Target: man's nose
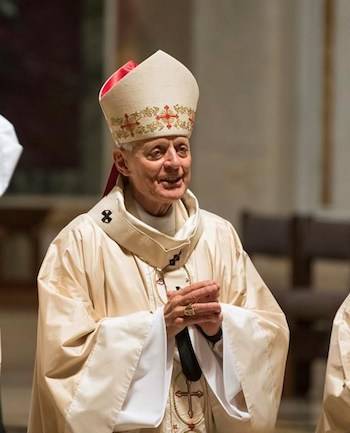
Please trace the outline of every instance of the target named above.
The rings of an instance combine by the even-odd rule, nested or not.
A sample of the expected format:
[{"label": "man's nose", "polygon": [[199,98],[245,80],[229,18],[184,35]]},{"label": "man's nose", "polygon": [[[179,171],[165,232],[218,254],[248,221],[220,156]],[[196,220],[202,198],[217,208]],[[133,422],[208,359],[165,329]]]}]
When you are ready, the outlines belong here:
[{"label": "man's nose", "polygon": [[172,146],[171,148],[169,148],[166,155],[166,159],[164,164],[166,167],[173,168],[178,168],[180,165],[180,159],[176,151]]}]

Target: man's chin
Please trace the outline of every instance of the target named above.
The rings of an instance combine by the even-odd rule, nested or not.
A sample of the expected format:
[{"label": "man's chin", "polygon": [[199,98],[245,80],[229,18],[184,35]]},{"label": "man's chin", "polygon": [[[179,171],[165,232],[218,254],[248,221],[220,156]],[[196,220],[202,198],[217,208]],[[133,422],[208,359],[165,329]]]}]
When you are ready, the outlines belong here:
[{"label": "man's chin", "polygon": [[159,194],[158,196],[162,198],[162,200],[169,201],[167,200],[174,201],[182,198],[186,190],[186,188],[182,187],[180,188],[163,188],[163,189]]}]

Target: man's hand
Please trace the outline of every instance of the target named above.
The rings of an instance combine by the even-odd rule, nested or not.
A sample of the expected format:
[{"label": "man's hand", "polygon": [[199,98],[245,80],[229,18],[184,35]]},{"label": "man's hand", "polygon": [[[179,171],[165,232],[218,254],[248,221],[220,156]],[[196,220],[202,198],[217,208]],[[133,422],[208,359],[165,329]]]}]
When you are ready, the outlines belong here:
[{"label": "man's hand", "polygon": [[[164,315],[168,336],[174,336],[187,326],[192,325],[196,325],[200,326],[205,334],[209,335],[214,335],[219,331],[222,321],[221,307],[218,301],[220,288],[214,281],[202,281],[183,288],[175,292],[168,292],[168,301],[164,309]],[[185,316],[185,307],[191,304],[195,312],[195,316]]]}]

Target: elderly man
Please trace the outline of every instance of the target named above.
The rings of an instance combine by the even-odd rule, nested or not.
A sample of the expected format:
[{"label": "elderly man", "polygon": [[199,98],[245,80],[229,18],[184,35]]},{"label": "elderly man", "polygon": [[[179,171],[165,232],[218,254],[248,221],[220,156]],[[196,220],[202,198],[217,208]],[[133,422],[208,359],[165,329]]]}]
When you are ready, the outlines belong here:
[{"label": "elderly man", "polygon": [[[6,191],[13,172],[20,156],[23,147],[19,144],[13,125],[6,119],[0,115],[0,197]],[[5,432],[2,421],[1,400],[0,403],[0,433]],[[0,372],[1,370],[1,333],[0,335]]]},{"label": "elderly man", "polygon": [[197,199],[188,189],[191,177],[191,152],[189,139],[192,132],[199,93],[197,83],[190,71],[175,59],[160,50],[137,66],[131,61],[114,74],[101,89],[100,102],[116,145],[113,153],[116,168],[120,174],[116,183],[112,180],[113,189],[88,213],[77,218],[62,231],[50,246],[38,277],[40,305],[36,370],[29,433],[108,433],[117,432],[158,433],[183,432],[212,433],[271,431],[275,422],[280,400],[288,342],[288,330],[284,315],[243,250],[237,234],[228,222],[217,216],[199,209]]},{"label": "elderly man", "polygon": [[334,319],[326,375],[323,406],[317,429],[317,433],[348,433],[350,430],[350,294],[339,309]]}]

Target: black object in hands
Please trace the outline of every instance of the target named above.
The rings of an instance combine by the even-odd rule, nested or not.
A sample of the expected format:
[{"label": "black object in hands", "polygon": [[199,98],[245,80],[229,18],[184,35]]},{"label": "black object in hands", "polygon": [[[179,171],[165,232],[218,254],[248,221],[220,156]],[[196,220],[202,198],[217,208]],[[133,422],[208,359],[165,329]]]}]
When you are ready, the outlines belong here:
[{"label": "black object in hands", "polygon": [[[201,378],[202,372],[194,351],[190,338],[187,326],[175,336],[176,342],[178,348],[181,364],[183,373],[187,379],[194,382],[199,380]],[[176,290],[181,289],[177,285]]]}]

